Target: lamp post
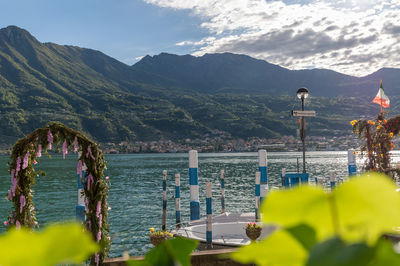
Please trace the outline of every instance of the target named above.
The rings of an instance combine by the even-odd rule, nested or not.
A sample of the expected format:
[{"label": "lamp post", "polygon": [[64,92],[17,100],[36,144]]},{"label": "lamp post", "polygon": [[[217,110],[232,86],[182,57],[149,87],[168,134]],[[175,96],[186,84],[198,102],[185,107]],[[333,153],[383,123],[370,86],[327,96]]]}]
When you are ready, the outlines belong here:
[{"label": "lamp post", "polygon": [[[303,115],[301,118],[301,122],[300,137],[302,141],[303,151],[303,173],[306,173],[305,162],[305,118]],[[308,89],[306,88],[299,88],[297,92],[297,97],[301,100],[302,104],[302,111],[304,111],[304,101],[308,96]]]}]

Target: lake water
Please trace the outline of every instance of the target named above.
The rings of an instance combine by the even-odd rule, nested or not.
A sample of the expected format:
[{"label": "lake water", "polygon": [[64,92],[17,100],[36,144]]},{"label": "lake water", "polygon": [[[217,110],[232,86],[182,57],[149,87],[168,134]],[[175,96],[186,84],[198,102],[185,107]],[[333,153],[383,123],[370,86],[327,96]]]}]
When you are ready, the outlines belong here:
[{"label": "lake water", "polygon": [[[152,246],[149,242],[149,227],[161,228],[162,202],[162,173],[164,169],[168,171],[167,180],[167,225],[172,228],[175,221],[175,206],[173,197],[175,186],[175,173],[181,173],[181,205],[183,221],[189,221],[189,201],[188,154],[127,154],[125,155],[104,155],[108,162],[105,176],[109,176],[111,182],[108,201],[110,206],[109,219],[112,241],[110,257],[121,256],[124,251],[128,251],[131,256],[144,255]],[[208,153],[199,155],[199,177],[201,216],[205,218],[205,185],[207,181],[211,181],[213,185],[213,213],[221,212],[219,182],[220,170],[225,169],[225,181],[226,211],[231,212],[254,212],[254,191],[255,173],[258,168],[258,162],[257,153]],[[61,156],[55,155],[51,159],[43,157],[36,168],[46,171],[47,175],[36,179],[34,200],[39,224],[43,227],[48,223],[74,219],[77,199],[76,176],[76,157],[72,155],[63,160]],[[312,178],[317,177],[323,177],[328,178],[332,170],[338,178],[347,176],[347,152],[306,152],[307,170]],[[270,186],[280,186],[280,173],[282,168],[292,171],[296,171],[297,157],[302,168],[302,154],[295,152],[268,152],[268,175]],[[10,186],[10,180],[7,163],[10,159],[6,156],[0,156],[0,214],[0,220],[5,221],[13,205],[4,198]],[[400,161],[400,153],[394,151],[394,161]],[[5,228],[1,222],[0,232],[4,232]]]}]

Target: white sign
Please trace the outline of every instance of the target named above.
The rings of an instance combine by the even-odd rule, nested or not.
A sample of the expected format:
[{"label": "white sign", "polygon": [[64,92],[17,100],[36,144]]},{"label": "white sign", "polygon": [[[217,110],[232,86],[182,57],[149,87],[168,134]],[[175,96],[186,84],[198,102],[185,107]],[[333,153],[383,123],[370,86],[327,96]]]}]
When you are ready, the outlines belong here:
[{"label": "white sign", "polygon": [[291,112],[293,117],[294,116],[299,116],[314,117],[316,116],[316,111],[305,111],[293,110]]}]

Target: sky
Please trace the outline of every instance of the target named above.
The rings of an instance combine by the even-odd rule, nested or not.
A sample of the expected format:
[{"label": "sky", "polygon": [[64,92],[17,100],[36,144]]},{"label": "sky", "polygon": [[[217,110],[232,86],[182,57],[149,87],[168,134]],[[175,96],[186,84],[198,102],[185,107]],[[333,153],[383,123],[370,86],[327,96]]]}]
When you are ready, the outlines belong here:
[{"label": "sky", "polygon": [[61,0],[0,0],[2,11],[0,18],[0,28],[13,25],[26,29],[41,42],[50,42],[66,45],[71,45],[98,50],[131,66],[146,55],[155,55],[164,52],[182,55],[189,54],[200,56],[206,53],[220,53],[227,52],[243,54],[291,69],[325,68],[354,76],[362,76],[370,74],[383,67],[400,67],[400,0],[339,0],[335,1],[317,0],[300,1],[296,0],[272,1],[258,0]]}]

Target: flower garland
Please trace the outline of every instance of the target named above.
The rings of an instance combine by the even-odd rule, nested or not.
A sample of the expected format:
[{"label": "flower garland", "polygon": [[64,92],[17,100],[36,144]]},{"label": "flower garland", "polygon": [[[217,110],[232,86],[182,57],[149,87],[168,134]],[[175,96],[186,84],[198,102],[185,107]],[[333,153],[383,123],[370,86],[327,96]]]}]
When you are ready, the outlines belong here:
[{"label": "flower garland", "polygon": [[395,117],[388,120],[385,120],[384,113],[380,113],[375,120],[354,120],[349,123],[353,126],[353,132],[359,136],[360,138],[365,140],[365,144],[361,146],[361,153],[362,155],[366,154],[368,158],[365,163],[364,169],[368,171],[377,171],[393,177],[395,173],[400,177],[400,169],[396,167],[392,167],[390,164],[390,158],[391,154],[390,151],[394,149],[394,144],[392,140],[393,136],[399,133],[400,129],[400,116]]},{"label": "flower garland", "polygon": [[[11,161],[10,165],[11,187],[7,195],[7,199],[13,203],[14,209],[4,224],[9,227],[14,226],[18,228],[22,226],[29,228],[39,227],[36,216],[33,200],[33,191],[31,187],[35,180],[35,176],[42,175],[46,173],[34,169],[33,165],[36,165],[43,152],[49,156],[47,151],[62,143],[62,149],[63,159],[68,153],[72,146],[75,153],[80,151],[81,154],[78,160],[77,172],[81,177],[84,187],[86,214],[85,227],[91,232],[93,237],[101,246],[102,250],[91,258],[91,264],[101,264],[109,251],[110,245],[108,218],[108,203],[107,203],[109,180],[103,178],[103,171],[106,165],[103,155],[96,144],[87,138],[82,134],[69,128],[58,122],[51,122],[46,126],[36,130],[32,133],[24,138],[18,140],[14,146],[10,157]],[[86,165],[87,169],[82,177],[82,165]]]}]

